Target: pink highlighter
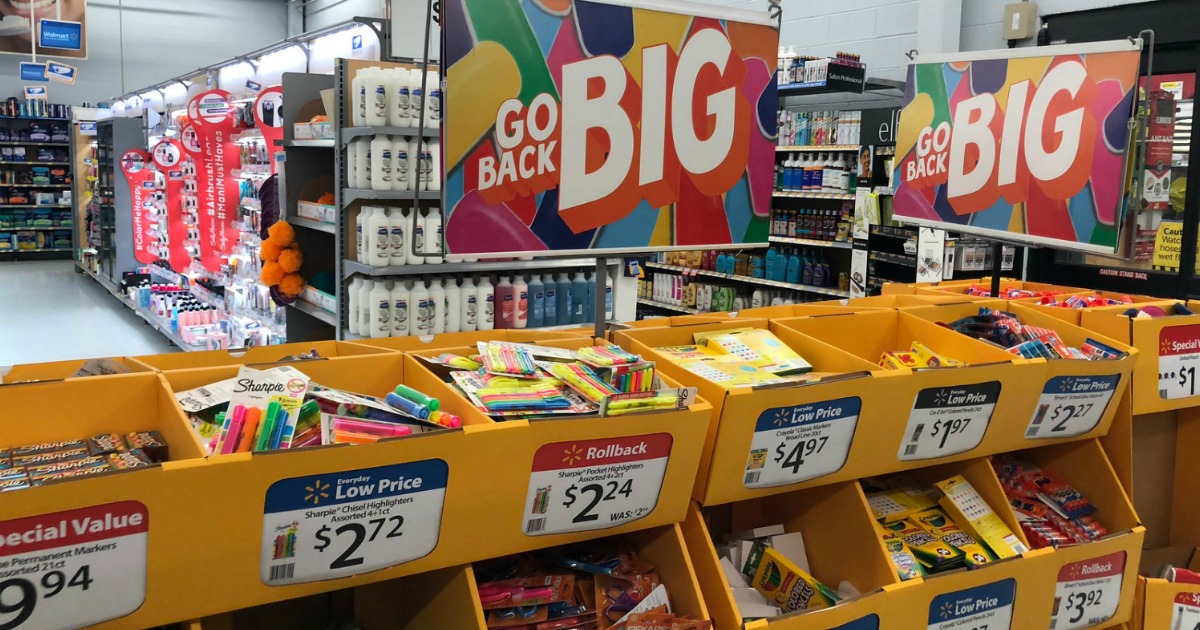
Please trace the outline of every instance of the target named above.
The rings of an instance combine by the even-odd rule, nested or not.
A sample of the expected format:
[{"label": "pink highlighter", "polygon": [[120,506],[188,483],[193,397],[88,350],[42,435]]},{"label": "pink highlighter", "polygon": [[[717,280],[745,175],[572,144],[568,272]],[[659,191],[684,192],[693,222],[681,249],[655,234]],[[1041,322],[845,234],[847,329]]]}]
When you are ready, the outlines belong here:
[{"label": "pink highlighter", "polygon": [[374,422],[342,417],[334,417],[333,426],[336,431],[346,431],[378,436],[380,438],[406,436],[412,433],[411,427],[404,425],[379,422]]}]

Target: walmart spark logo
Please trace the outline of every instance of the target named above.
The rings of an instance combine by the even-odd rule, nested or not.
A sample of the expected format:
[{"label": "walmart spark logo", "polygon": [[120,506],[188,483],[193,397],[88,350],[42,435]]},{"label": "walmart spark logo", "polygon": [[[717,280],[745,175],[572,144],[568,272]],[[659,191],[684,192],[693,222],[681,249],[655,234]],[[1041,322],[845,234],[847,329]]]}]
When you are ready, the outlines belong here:
[{"label": "walmart spark logo", "polygon": [[584,451],[579,446],[574,444],[564,450],[563,463],[571,467],[583,459]]},{"label": "walmart spark logo", "polygon": [[318,479],[310,486],[305,486],[305,490],[309,493],[303,498],[307,502],[312,502],[314,506],[319,504],[322,500],[327,500],[329,497],[328,492],[330,485]]},{"label": "walmart spark logo", "polygon": [[781,427],[790,422],[790,416],[787,412],[782,409],[776,411],[775,416],[773,423],[776,427]]},{"label": "walmart spark logo", "polygon": [[1070,377],[1067,377],[1062,380],[1060,387],[1060,391],[1064,392],[1068,392],[1072,391],[1075,383],[1074,379]]},{"label": "walmart spark logo", "polygon": [[941,618],[946,619],[951,617],[954,613],[954,605],[950,602],[945,602],[941,605],[939,614]]},{"label": "walmart spark logo", "polygon": [[1172,349],[1172,344],[1170,340],[1163,337],[1160,341],[1160,354],[1171,354]]},{"label": "walmart spark logo", "polygon": [[944,406],[947,402],[949,395],[949,390],[944,389],[938,391],[933,400],[934,405],[938,407]]}]

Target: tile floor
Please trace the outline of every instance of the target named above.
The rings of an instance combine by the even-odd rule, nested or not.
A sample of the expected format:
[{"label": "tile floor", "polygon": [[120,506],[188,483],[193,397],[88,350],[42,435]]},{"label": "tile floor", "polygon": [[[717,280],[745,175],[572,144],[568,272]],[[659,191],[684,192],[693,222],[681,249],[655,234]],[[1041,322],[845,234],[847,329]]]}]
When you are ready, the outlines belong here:
[{"label": "tile floor", "polygon": [[177,350],[174,345],[119,302],[93,279],[75,270],[73,261],[0,261],[0,366],[84,358],[166,353]]}]

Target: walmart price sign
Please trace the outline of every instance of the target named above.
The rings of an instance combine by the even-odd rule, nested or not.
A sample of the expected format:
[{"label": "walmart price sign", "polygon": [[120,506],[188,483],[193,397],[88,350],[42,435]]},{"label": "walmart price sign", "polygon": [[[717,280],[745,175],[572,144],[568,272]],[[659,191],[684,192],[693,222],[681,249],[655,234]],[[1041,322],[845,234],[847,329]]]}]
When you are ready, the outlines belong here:
[{"label": "walmart price sign", "polygon": [[976,384],[922,389],[915,398],[898,456],[901,461],[937,458],[964,452],[978,446],[984,437],[1001,391],[1001,385],[997,380]]},{"label": "walmart price sign", "polygon": [[265,500],[260,579],[272,586],[301,583],[355,575],[390,567],[426,556],[434,550],[438,541],[449,468],[443,460],[431,459],[417,462],[285,479],[276,482],[268,489]]},{"label": "walmart price sign", "polygon": [[540,448],[535,455],[529,484],[523,528],[525,535],[543,535],[611,528],[647,517],[657,505],[668,464],[673,440],[670,434],[654,434],[548,444]]},{"label": "walmart price sign", "polygon": [[845,464],[857,425],[861,408],[861,399],[856,396],[810,404],[767,409],[759,415],[752,440],[743,483],[747,488],[763,488],[795,483],[830,474],[842,468]]},{"label": "walmart price sign", "polygon": [[1200,592],[1182,592],[1175,597],[1170,628],[1192,630],[1200,627]]},{"label": "walmart price sign", "polygon": [[930,605],[927,630],[1007,630],[1011,628],[1016,585],[1016,581],[1012,578],[972,588],[939,595],[933,599]]},{"label": "walmart price sign", "polygon": [[141,502],[126,501],[0,522],[0,628],[5,630],[82,627],[125,616],[137,610],[145,599],[149,517],[147,508]]},{"label": "walmart price sign", "polygon": [[1159,357],[1158,371],[1159,375],[1159,396],[1164,399],[1178,399],[1200,395],[1200,385],[1197,381],[1197,369],[1200,365],[1200,325],[1163,327],[1160,332]]},{"label": "walmart price sign", "polygon": [[1057,630],[1068,630],[1091,627],[1111,619],[1115,614],[1119,603],[1126,560],[1125,551],[1065,565],[1059,571],[1052,614],[1051,627]]},{"label": "walmart price sign", "polygon": [[1070,437],[1086,433],[1094,429],[1103,417],[1120,381],[1120,374],[1100,376],[1067,376],[1053,377],[1047,381],[1024,436],[1030,439],[1040,439]]}]

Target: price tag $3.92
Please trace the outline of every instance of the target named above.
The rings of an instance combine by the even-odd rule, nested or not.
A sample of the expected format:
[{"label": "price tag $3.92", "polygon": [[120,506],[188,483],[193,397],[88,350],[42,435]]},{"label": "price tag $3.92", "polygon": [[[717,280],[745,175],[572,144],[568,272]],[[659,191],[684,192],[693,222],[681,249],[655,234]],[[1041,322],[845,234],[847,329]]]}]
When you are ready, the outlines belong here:
[{"label": "price tag $3.92", "polygon": [[646,435],[546,444],[536,452],[530,478],[523,528],[525,535],[542,535],[610,528],[641,519],[650,514],[657,505],[669,459],[672,443],[671,434]]},{"label": "price tag $3.92", "polygon": [[1067,564],[1061,568],[1058,575],[1050,628],[1054,630],[1067,630],[1092,627],[1111,619],[1115,614],[1119,603],[1126,560],[1126,552],[1118,552],[1110,555]]}]

